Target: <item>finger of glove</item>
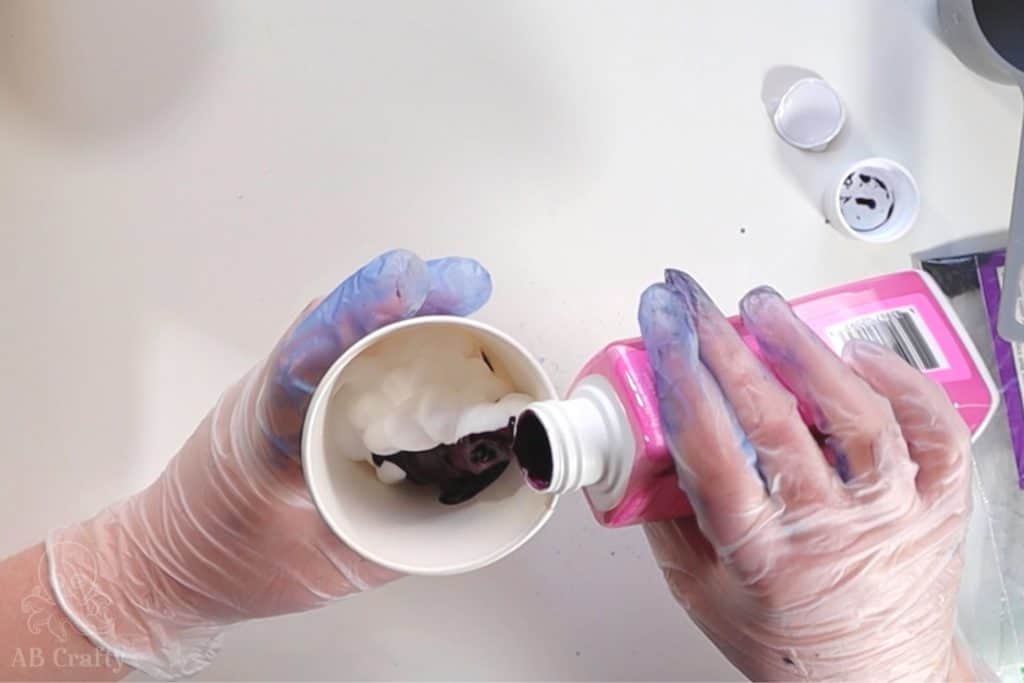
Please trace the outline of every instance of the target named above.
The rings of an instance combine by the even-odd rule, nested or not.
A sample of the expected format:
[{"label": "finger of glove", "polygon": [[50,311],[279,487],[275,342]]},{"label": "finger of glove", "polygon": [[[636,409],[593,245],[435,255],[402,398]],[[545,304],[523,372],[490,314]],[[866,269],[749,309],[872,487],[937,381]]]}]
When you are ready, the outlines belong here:
[{"label": "finger of glove", "polygon": [[319,381],[334,362],[347,348],[364,336],[386,325],[418,315],[429,314],[463,315],[474,311],[485,303],[491,292],[490,274],[475,260],[458,257],[438,259],[425,263],[410,251],[395,250],[378,256],[347,279],[309,311],[286,335],[272,356],[266,389],[261,399],[262,431],[283,454],[299,457],[301,430],[309,401]]},{"label": "finger of glove", "polygon": [[796,400],[763,365],[742,340],[737,332],[698,283],[686,273],[671,269],[666,272],[666,282],[684,296],[697,334],[700,360],[713,375],[736,416],[737,421],[757,453],[758,466],[770,492],[778,496],[790,506],[830,499],[838,482],[836,477],[800,416]]},{"label": "finger of glove", "polygon": [[767,501],[767,494],[756,469],[756,456],[715,379],[699,361],[698,338],[685,302],[680,294],[665,284],[655,284],[644,291],[639,308],[639,320],[657,391],[665,436],[674,459],[681,486],[688,496],[700,523],[700,528],[720,552],[743,541],[762,517]]},{"label": "finger of glove", "polygon": [[740,306],[745,326],[756,338],[763,356],[775,373],[810,412],[817,428],[825,434],[837,458],[836,468],[844,478],[855,479],[901,467],[907,462],[909,455],[891,406],[819,339],[813,331],[797,318],[790,307],[775,290],[763,287],[752,291],[743,298]]},{"label": "finger of glove", "polygon": [[846,344],[843,356],[845,361],[880,394],[887,398],[893,409],[912,458],[919,467],[916,477],[917,488],[924,503],[931,503],[947,493],[965,490],[969,469],[971,435],[969,429],[942,389],[890,350],[877,344],[857,340]]},{"label": "finger of glove", "polygon": [[644,530],[655,560],[675,596],[682,606],[688,610],[696,606],[694,602],[702,602],[701,596],[719,564],[717,553],[700,530],[696,519],[690,517],[645,524]]},{"label": "finger of glove", "polygon": [[468,315],[480,309],[488,300],[492,292],[492,281],[489,273],[477,260],[461,257],[450,257],[427,261],[427,268],[429,279],[429,288],[427,296],[417,315]]}]

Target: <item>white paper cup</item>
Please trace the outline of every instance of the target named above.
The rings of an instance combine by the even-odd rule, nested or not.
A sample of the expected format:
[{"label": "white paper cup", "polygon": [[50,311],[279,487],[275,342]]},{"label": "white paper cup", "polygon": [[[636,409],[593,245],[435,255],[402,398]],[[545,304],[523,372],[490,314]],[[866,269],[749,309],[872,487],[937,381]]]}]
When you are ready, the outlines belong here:
[{"label": "white paper cup", "polygon": [[897,162],[882,158],[870,158],[858,162],[844,169],[826,189],[824,197],[824,213],[829,223],[846,236],[869,243],[887,243],[898,239],[907,233],[916,221],[920,208],[920,196],[918,186],[909,171]]},{"label": "white paper cup", "polygon": [[425,575],[451,575],[475,570],[496,562],[521,546],[543,527],[556,507],[557,495],[540,495],[527,486],[516,462],[511,462],[499,479],[468,502],[452,507],[438,502],[435,488],[403,482],[392,486],[379,482],[371,464],[352,460],[334,446],[331,430],[337,428],[332,402],[338,399],[346,368],[354,358],[386,339],[391,343],[400,339],[414,345],[426,334],[473,335],[493,366],[510,380],[515,390],[542,400],[558,398],[554,387],[536,360],[520,344],[504,333],[478,321],[448,316],[431,316],[411,319],[382,328],[354,344],[330,368],[314,393],[305,421],[302,444],[304,474],[315,505],[330,529],[344,542],[362,556],[381,565],[406,574]]}]

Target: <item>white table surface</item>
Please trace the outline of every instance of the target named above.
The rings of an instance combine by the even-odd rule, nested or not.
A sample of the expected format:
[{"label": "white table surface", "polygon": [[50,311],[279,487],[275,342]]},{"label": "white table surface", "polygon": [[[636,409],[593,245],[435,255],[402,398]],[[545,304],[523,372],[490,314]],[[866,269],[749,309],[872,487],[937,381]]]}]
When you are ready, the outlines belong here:
[{"label": "white table surface", "polygon": [[[0,271],[2,282],[0,418],[6,474],[0,479],[1,555],[39,540],[50,527],[80,518],[150,482],[223,389],[264,354],[302,306],[380,250],[403,245],[428,256],[465,253],[488,263],[497,281],[493,302],[479,317],[516,335],[540,356],[561,388],[591,353],[611,339],[634,334],[637,294],[668,265],[689,269],[730,309],[746,289],[766,282],[791,295],[908,266],[910,252],[962,236],[1006,227],[1021,118],[1019,96],[969,73],[936,37],[933,0],[699,0],[671,2],[197,2],[153,3],[10,0],[0,4]],[[675,606],[638,530],[606,531],[593,523],[581,499],[567,499],[550,525],[518,554],[480,573],[442,580],[411,579],[316,613],[242,625],[202,679],[732,679],[738,675]],[[917,175],[924,203],[919,225],[900,243],[878,247],[848,241],[825,225],[816,202],[830,169],[872,153],[902,161]],[[781,63],[815,69],[837,88],[849,108],[848,129],[829,152],[817,157],[788,148],[774,135],[758,97],[764,71]]]}]

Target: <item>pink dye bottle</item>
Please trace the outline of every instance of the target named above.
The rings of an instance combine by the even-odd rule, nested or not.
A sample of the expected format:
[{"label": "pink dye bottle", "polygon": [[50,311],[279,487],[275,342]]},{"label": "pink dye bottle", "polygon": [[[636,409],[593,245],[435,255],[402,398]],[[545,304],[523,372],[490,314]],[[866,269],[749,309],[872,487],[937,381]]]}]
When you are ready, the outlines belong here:
[{"label": "pink dye bottle", "polygon": [[[611,343],[587,363],[574,382],[565,400],[532,402],[516,423],[515,450],[531,488],[548,493],[565,493],[582,488],[597,520],[604,526],[615,527],[676,518],[693,513],[679,486],[674,463],[663,436],[652,371],[640,338]],[[943,387],[973,433],[977,436],[991,418],[998,404],[998,394],[979,354],[939,289],[927,274],[919,271],[905,271],[827,290],[791,301],[794,311],[838,354],[848,339],[868,339],[889,347]],[[746,333],[738,317],[731,322],[754,353],[758,353],[756,341]]]}]

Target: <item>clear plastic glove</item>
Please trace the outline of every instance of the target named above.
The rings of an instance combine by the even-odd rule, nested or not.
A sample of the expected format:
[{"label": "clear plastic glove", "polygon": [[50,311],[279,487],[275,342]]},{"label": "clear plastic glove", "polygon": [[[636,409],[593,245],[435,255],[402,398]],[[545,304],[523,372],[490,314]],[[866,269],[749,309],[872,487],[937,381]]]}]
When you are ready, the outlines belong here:
[{"label": "clear plastic glove", "polygon": [[101,512],[91,520],[51,533],[47,541],[52,587],[68,618],[97,645],[156,678],[172,678],[194,673],[207,664],[218,651],[224,626],[238,621],[312,609],[394,579],[397,575],[363,559],[335,538],[312,505],[300,467],[300,436],[305,413],[316,385],[334,360],[357,339],[386,324],[426,313],[466,315],[486,303],[491,291],[490,275],[474,260],[455,258],[424,262],[408,251],[393,251],[376,258],[303,314],[281,340],[272,355],[226,392],[156,482],[140,493]]},{"label": "clear plastic glove", "polygon": [[[740,304],[745,326],[757,339],[766,361],[756,359],[701,288],[683,272],[668,271],[665,284],[652,285],[642,297],[638,316],[658,388],[661,411],[682,487],[693,504],[697,517],[647,526],[647,535],[672,592],[696,623],[740,670],[753,679],[930,680],[976,678],[954,638],[955,605],[962,564],[962,545],[969,511],[970,433],[941,389],[885,348],[852,341],[840,359],[805,326],[777,293],[764,287],[750,292]],[[804,426],[800,409],[813,418],[818,434]]]}]

